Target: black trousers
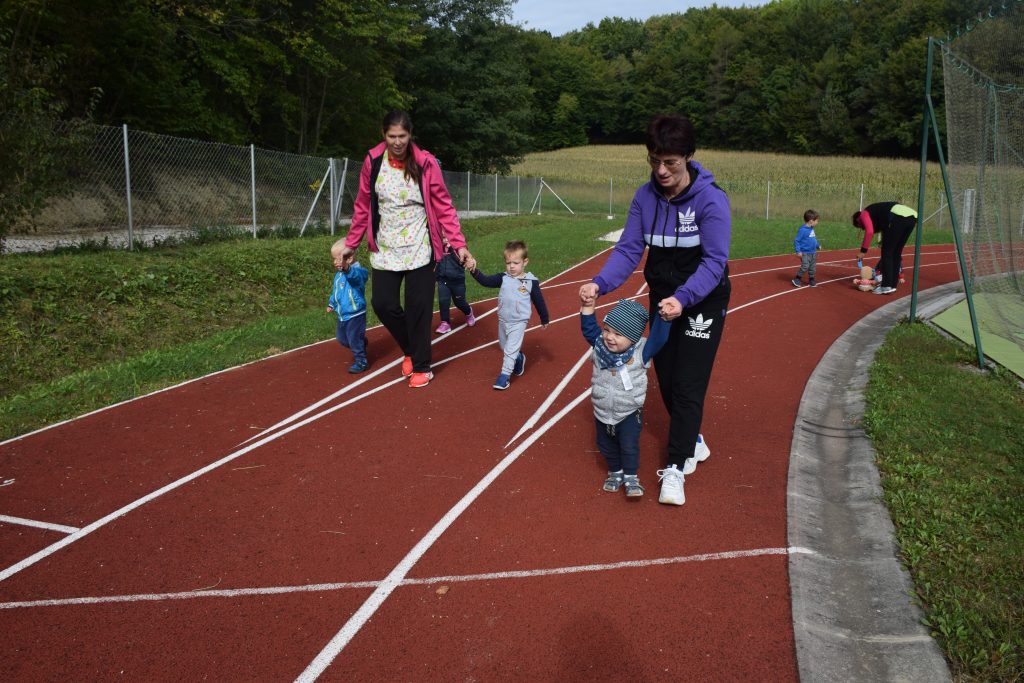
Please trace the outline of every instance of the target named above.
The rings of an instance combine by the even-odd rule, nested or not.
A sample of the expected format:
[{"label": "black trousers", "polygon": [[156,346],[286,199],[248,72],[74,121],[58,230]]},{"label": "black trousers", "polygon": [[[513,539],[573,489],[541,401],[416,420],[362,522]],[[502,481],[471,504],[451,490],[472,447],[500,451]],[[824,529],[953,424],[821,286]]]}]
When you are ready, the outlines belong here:
[{"label": "black trousers", "polygon": [[[693,307],[685,309],[682,316],[672,321],[668,341],[654,357],[654,366],[662,399],[670,418],[667,465],[674,464],[681,470],[686,459],[693,456],[702,421],[705,397],[724,327],[730,295],[729,286],[719,286],[703,301]],[[652,298],[651,316],[657,315],[657,302]]]},{"label": "black trousers", "polygon": [[[373,269],[371,274],[372,282],[371,304],[374,312],[402,350],[403,354],[412,358],[414,372],[429,372],[431,365],[431,326],[435,286],[434,263],[429,263],[417,269],[406,271],[389,271]],[[404,308],[401,297],[403,281],[404,285]]]},{"label": "black trousers", "polygon": [[916,225],[917,219],[911,216],[905,217],[890,213],[890,222],[882,234],[881,255],[879,269],[882,275],[881,286],[896,288],[898,281],[903,249]]}]

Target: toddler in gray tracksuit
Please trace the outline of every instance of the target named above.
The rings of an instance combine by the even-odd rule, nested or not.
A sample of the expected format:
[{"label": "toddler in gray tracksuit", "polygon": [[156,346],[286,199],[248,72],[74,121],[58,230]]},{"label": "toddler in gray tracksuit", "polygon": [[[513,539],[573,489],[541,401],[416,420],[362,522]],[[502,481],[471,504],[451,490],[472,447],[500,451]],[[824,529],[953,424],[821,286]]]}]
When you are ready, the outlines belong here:
[{"label": "toddler in gray tracksuit", "polygon": [[498,296],[498,335],[503,354],[502,368],[493,386],[497,391],[509,388],[511,374],[518,376],[524,374],[526,358],[521,349],[526,329],[535,306],[545,329],[549,323],[549,314],[541,292],[539,279],[525,270],[529,260],[525,241],[508,241],[504,250],[506,272],[493,275],[485,275],[475,268],[471,272],[477,282],[485,287],[500,288]]},{"label": "toddler in gray tracksuit", "polygon": [[608,474],[603,486],[604,491],[615,492],[625,484],[626,497],[641,497],[644,491],[639,481],[639,441],[643,420],[642,411],[647,389],[647,370],[654,355],[661,349],[668,337],[670,325],[657,315],[652,323],[650,339],[642,336],[648,321],[648,312],[637,301],[622,299],[605,316],[603,326],[599,328],[595,316],[594,301],[584,301],[581,310],[581,327],[584,338],[593,346],[592,397],[598,446],[607,463]]}]

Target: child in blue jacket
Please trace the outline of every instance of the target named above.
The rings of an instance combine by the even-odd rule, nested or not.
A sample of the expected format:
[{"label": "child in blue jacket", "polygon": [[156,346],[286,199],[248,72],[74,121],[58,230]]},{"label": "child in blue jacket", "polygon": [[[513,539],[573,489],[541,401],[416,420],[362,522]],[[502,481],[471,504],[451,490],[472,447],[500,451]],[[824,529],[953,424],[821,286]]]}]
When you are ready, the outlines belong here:
[{"label": "child in blue jacket", "polygon": [[336,313],[338,318],[336,337],[341,346],[351,349],[354,359],[348,371],[354,374],[364,372],[369,366],[366,351],[366,309],[365,286],[369,276],[368,270],[356,262],[346,264],[343,255],[345,242],[342,238],[331,247],[333,263],[336,270],[328,302],[327,311]]},{"label": "child in blue jacket", "polygon": [[801,262],[800,268],[791,282],[794,287],[801,287],[804,273],[808,274],[808,283],[809,287],[815,287],[816,261],[817,252],[822,247],[817,239],[814,230],[819,220],[819,213],[812,209],[804,212],[804,224],[799,228],[794,243],[795,252],[800,256]]}]

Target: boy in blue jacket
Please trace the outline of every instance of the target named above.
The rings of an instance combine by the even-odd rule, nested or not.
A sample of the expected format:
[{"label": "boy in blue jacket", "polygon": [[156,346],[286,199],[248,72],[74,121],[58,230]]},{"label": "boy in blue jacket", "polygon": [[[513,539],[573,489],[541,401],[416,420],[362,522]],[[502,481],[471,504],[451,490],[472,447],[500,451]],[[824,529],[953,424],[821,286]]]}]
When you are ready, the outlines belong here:
[{"label": "boy in blue jacket", "polygon": [[817,252],[822,247],[816,237],[814,229],[819,220],[819,213],[812,209],[804,212],[804,224],[799,228],[794,243],[795,252],[800,256],[801,262],[800,268],[791,282],[794,287],[802,287],[802,277],[805,271],[808,275],[808,283],[809,287],[815,287],[816,261]]},{"label": "boy in blue jacket", "polygon": [[354,374],[364,372],[369,366],[366,354],[366,309],[365,286],[369,276],[368,270],[355,261],[346,264],[343,254],[346,240],[342,239],[336,242],[331,249],[333,263],[336,270],[326,311],[336,313],[338,318],[336,337],[341,346],[352,349],[354,360],[348,371]]}]

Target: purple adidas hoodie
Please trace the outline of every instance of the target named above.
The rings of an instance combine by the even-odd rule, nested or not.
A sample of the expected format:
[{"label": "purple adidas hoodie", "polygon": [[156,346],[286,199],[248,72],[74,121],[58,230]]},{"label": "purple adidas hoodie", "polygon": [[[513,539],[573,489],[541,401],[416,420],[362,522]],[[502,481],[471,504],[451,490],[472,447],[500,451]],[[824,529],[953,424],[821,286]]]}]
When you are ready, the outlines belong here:
[{"label": "purple adidas hoodie", "polygon": [[[731,225],[730,207],[727,195],[715,184],[713,175],[692,159],[688,164],[692,181],[683,194],[669,201],[664,198],[654,178],[640,187],[634,196],[622,235],[599,274],[593,278],[602,296],[616,289],[634,272],[648,246],[653,250],[648,259],[648,270],[654,253],[670,254],[672,286],[676,297],[685,309],[703,300],[725,277],[730,245]],[[653,295],[658,295],[660,287],[649,279]]]}]

